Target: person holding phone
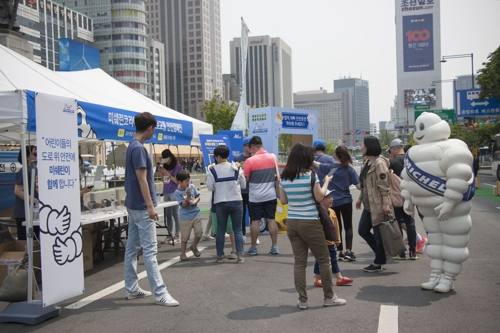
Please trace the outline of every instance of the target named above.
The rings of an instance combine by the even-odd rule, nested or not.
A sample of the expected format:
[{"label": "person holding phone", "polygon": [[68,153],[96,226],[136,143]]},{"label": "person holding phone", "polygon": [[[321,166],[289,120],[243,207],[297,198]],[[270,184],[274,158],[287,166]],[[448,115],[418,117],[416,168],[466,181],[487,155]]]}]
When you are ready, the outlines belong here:
[{"label": "person holding phone", "polygon": [[[164,202],[172,201],[176,201],[175,192],[178,187],[178,183],[176,176],[182,169],[177,159],[169,149],[162,150],[162,157],[161,164],[157,168],[162,176],[164,186],[163,187],[163,198]],[[179,233],[180,233],[179,214],[179,205],[164,208],[164,214],[167,219],[167,226],[170,232],[173,234],[173,223],[175,220],[175,237],[168,236],[160,243],[165,244],[169,244],[173,243],[176,244],[180,242]]]}]

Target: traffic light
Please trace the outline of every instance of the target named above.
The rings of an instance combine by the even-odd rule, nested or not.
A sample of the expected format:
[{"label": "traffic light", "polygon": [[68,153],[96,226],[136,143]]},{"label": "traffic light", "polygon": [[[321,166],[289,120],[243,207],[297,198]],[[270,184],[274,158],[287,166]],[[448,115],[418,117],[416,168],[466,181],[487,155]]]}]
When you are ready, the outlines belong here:
[{"label": "traffic light", "polygon": [[353,140],[354,143],[358,142],[358,140]]},{"label": "traffic light", "polygon": [[339,140],[342,142],[340,143],[345,143],[347,141],[343,140]]},{"label": "traffic light", "polygon": [[364,131],[362,132],[363,134],[364,135],[370,134],[370,131]]}]

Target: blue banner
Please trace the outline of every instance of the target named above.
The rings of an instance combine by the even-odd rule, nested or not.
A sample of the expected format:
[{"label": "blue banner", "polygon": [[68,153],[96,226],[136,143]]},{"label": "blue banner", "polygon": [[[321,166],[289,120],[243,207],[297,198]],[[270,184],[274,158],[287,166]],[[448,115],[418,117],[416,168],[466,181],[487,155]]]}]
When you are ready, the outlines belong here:
[{"label": "blue banner", "polygon": [[[124,110],[90,103],[77,101],[77,119],[78,137],[93,139],[120,141],[130,141],[135,134],[134,117],[138,112]],[[154,135],[148,142],[160,144],[167,144],[190,145],[192,140],[193,128],[192,122],[156,116],[157,124]],[[35,93],[31,91],[27,91],[28,115],[28,130],[36,133],[36,110],[34,100]]]},{"label": "blue banner", "polygon": [[[200,134],[200,142],[202,149],[204,160],[203,166],[207,167],[215,161],[213,153],[214,149],[220,145],[224,145],[228,146],[231,152],[231,146],[230,141],[227,135],[220,135]],[[229,158],[232,162],[232,155],[230,151]]]},{"label": "blue banner", "polygon": [[243,132],[238,130],[219,130],[218,133],[220,135],[224,135],[228,137],[229,138],[231,151],[230,158],[231,162],[233,157],[243,153]]},{"label": "blue banner", "polygon": [[282,128],[306,129],[307,129],[309,124],[308,119],[308,114],[292,113],[290,113],[282,112]]},{"label": "blue banner", "polygon": [[432,14],[426,14],[422,15],[403,16],[403,46],[404,68],[404,72],[427,71],[434,70],[433,34],[433,18]]},{"label": "blue banner", "polygon": [[471,117],[484,116],[500,116],[500,98],[486,98],[482,100],[479,100],[479,95],[482,89],[467,89],[465,90],[456,90],[457,98],[457,112],[456,114],[457,118]]}]

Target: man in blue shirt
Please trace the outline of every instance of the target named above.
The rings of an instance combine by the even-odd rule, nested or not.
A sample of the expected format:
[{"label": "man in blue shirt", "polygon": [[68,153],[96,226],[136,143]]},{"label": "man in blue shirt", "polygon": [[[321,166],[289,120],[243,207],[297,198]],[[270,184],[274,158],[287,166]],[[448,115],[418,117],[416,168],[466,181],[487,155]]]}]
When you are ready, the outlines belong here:
[{"label": "man in blue shirt", "polygon": [[[243,243],[247,242],[246,241],[246,220],[245,222],[246,209],[248,208],[249,196],[249,187],[247,183],[247,187],[241,190],[243,207],[242,226],[243,239]],[[239,162],[243,170],[245,162],[248,158],[252,156],[252,152],[249,145],[250,137],[248,137],[243,140],[243,153],[236,156],[233,159],[234,162]]]},{"label": "man in blue shirt", "polygon": [[145,267],[150,285],[155,296],[155,304],[167,306],[178,306],[179,304],[168,292],[158,268],[158,263],[156,258],[157,252],[156,222],[159,216],[156,211],[155,188],[152,162],[143,143],[153,136],[157,121],[150,112],[138,113],[134,118],[136,133],[130,143],[126,153],[125,184],[125,190],[127,194],[125,201],[129,219],[128,230],[128,238],[125,252],[124,267],[126,295],[127,300],[151,296],[151,292],[141,289],[138,283],[137,268],[137,250],[142,247]]},{"label": "man in blue shirt", "polygon": [[[328,164],[334,164],[336,163],[332,156],[325,154],[324,152],[326,149],[326,145],[324,140],[318,139],[313,142],[313,146],[316,150],[315,159],[316,162]],[[317,175],[321,185],[322,185],[325,177],[328,173],[328,172],[324,173],[326,172],[320,168],[316,168]]]}]

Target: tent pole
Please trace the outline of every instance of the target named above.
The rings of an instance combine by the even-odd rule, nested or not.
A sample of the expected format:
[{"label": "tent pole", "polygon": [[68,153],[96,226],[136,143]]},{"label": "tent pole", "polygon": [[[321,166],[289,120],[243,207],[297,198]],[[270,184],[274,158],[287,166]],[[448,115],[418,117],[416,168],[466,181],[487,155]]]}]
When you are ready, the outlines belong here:
[{"label": "tent pole", "polygon": [[116,190],[116,167],[115,152],[115,148],[114,141],[111,142],[112,147],[113,161],[113,165],[114,175],[113,179],[114,183],[114,187]]}]

